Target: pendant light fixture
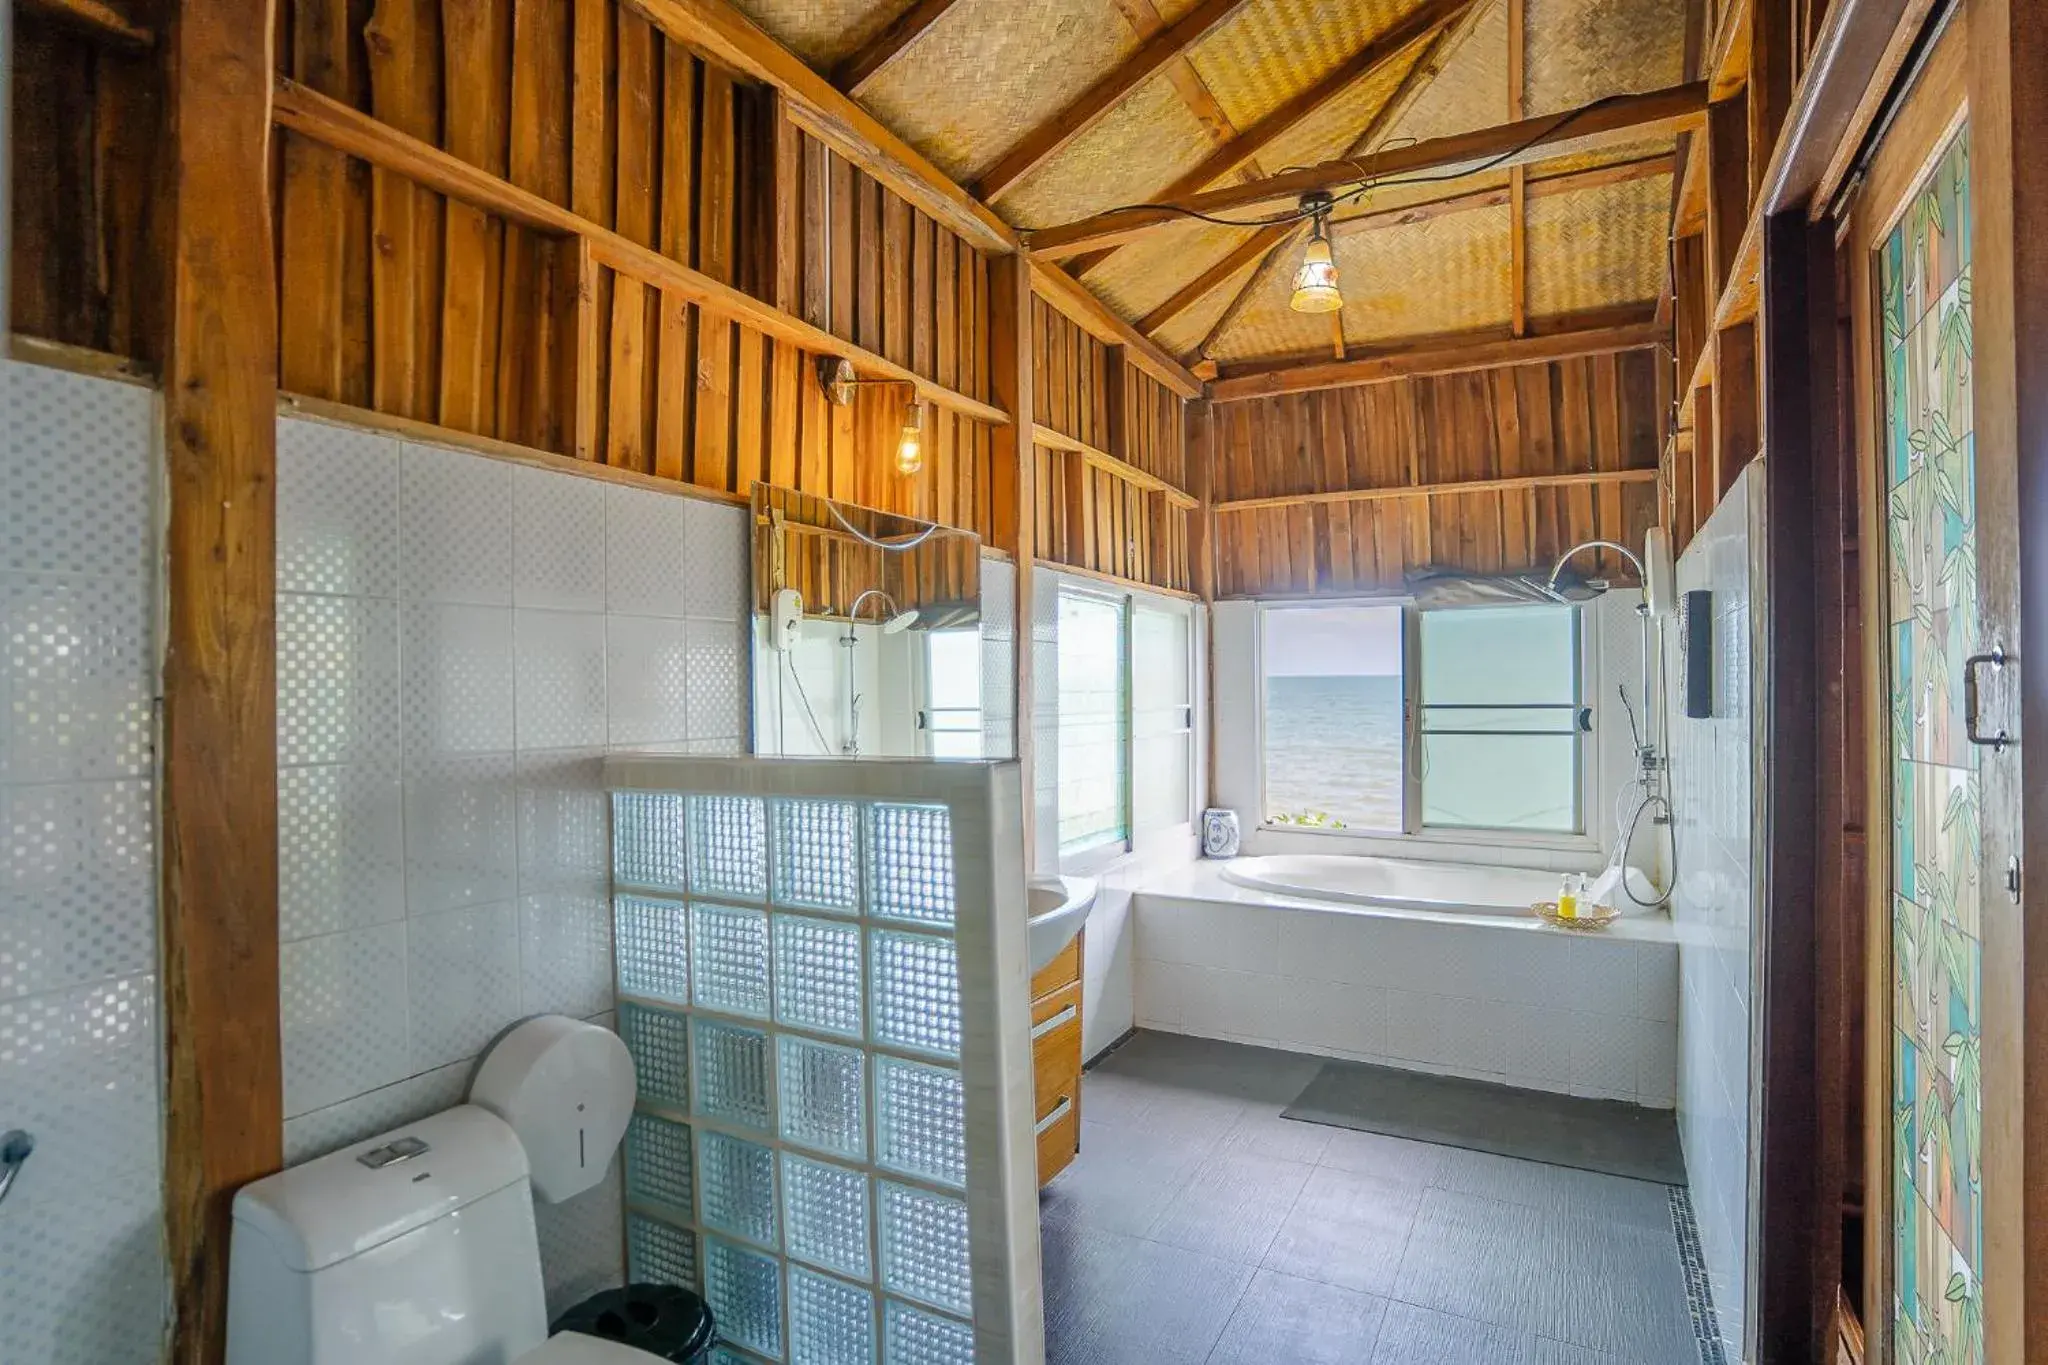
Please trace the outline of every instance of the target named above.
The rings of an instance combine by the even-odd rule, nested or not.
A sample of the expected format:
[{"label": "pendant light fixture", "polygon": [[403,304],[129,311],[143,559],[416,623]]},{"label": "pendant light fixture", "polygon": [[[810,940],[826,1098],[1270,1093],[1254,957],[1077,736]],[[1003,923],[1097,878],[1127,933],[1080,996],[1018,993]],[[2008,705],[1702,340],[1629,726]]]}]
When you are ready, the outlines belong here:
[{"label": "pendant light fixture", "polygon": [[1328,194],[1318,192],[1304,196],[1301,201],[1301,211],[1312,218],[1312,228],[1302,261],[1295,278],[1289,306],[1295,311],[1308,314],[1334,313],[1342,309],[1343,301],[1328,233],[1328,224],[1332,201]]}]

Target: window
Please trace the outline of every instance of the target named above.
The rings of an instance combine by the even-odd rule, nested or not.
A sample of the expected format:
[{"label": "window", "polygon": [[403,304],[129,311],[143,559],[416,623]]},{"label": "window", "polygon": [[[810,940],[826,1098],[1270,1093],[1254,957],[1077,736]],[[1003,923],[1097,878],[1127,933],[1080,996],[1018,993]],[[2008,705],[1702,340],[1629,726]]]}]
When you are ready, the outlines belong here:
[{"label": "window", "polygon": [[1064,589],[1059,593],[1058,656],[1058,759],[1060,851],[1064,857],[1128,843],[1129,835],[1128,771],[1126,722],[1128,702],[1127,599]]},{"label": "window", "polygon": [[982,746],[982,650],[979,629],[933,631],[925,636],[925,705],[919,716],[926,754],[937,758],[980,758]]},{"label": "window", "polygon": [[1404,670],[1403,607],[1390,605],[1272,606],[1263,613],[1264,768],[1265,814],[1268,824],[1399,832],[1404,828]]},{"label": "window", "polygon": [[1435,828],[1574,833],[1584,830],[1582,741],[1585,720],[1579,613],[1575,607],[1534,605],[1420,611],[1396,602],[1323,605],[1272,604],[1261,611],[1265,820],[1269,825],[1392,834]]},{"label": "window", "polygon": [[1136,830],[1145,831],[1187,824],[1191,820],[1194,744],[1191,656],[1192,624],[1188,611],[1136,602],[1132,612],[1132,823]]}]

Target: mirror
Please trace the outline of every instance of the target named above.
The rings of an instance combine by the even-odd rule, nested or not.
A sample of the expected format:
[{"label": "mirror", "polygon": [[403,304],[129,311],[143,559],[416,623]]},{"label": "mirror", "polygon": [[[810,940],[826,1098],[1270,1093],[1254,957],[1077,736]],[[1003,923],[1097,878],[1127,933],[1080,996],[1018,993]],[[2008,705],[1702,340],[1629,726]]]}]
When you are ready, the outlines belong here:
[{"label": "mirror", "polygon": [[1008,756],[985,753],[981,613],[981,542],[970,532],[780,487],[757,483],[752,496],[754,538],[753,664],[755,753],[786,756],[975,758]]}]

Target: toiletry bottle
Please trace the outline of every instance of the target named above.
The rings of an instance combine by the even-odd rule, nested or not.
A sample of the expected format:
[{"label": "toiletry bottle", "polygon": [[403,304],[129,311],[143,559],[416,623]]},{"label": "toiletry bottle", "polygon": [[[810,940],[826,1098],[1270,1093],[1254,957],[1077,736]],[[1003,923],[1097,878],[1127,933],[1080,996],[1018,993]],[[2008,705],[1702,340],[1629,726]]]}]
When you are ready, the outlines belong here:
[{"label": "toiletry bottle", "polygon": [[1562,880],[1558,900],[1558,915],[1560,919],[1569,920],[1577,917],[1577,888],[1576,879],[1568,873]]}]

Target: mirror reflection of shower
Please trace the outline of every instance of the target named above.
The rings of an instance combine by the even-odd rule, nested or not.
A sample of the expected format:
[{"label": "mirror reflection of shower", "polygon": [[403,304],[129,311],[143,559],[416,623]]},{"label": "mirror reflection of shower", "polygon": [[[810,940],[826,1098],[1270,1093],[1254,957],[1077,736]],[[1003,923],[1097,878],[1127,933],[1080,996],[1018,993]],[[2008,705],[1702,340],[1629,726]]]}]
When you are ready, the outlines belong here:
[{"label": "mirror reflection of shower", "polygon": [[862,608],[869,599],[879,599],[888,613],[881,619],[881,633],[886,636],[898,635],[917,621],[919,614],[916,610],[899,610],[893,598],[881,589],[870,588],[861,592],[849,609],[846,630],[840,641],[845,657],[846,694],[848,698],[848,722],[840,752],[849,757],[861,757],[859,734],[863,695],[859,690],[853,651],[858,645],[856,630]]},{"label": "mirror reflection of shower", "polygon": [[[1663,528],[1653,527],[1647,531],[1644,554],[1640,557],[1625,544],[1603,539],[1588,540],[1570,548],[1557,558],[1545,587],[1559,602],[1567,600],[1557,587],[1570,561],[1588,550],[1607,550],[1617,553],[1635,570],[1642,597],[1636,608],[1641,632],[1641,674],[1636,701],[1632,704],[1625,683],[1616,686],[1631,728],[1637,759],[1635,778],[1621,793],[1616,806],[1617,840],[1607,874],[1615,877],[1619,889],[1640,907],[1653,908],[1667,903],[1676,887],[1678,872],[1676,826],[1669,788],[1668,711],[1664,695],[1663,621],[1675,611],[1675,569]],[[1644,814],[1666,832],[1668,860],[1663,888],[1647,886],[1648,896],[1639,893],[1628,864],[1628,856]]]}]

